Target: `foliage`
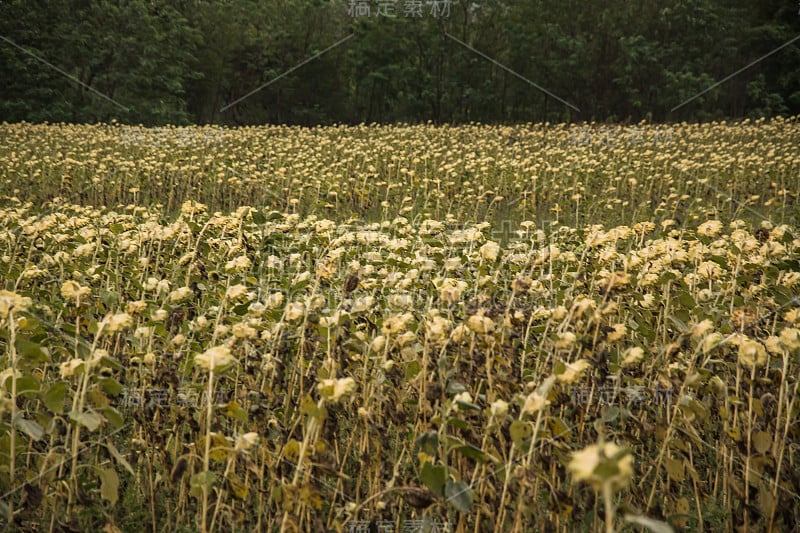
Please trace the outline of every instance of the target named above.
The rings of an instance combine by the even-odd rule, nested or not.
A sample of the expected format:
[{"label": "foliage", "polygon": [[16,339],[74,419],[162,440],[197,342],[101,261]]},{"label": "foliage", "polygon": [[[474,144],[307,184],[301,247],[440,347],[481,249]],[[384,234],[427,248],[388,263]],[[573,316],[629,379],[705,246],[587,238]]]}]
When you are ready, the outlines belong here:
[{"label": "foliage", "polygon": [[[206,0],[94,0],[82,2],[5,0],[0,5],[0,35],[12,42],[0,40],[0,121],[92,122],[117,120],[129,124],[243,124],[426,123],[499,123],[541,121],[603,121],[634,123],[643,120],[670,121],[785,116],[800,114],[800,44],[793,42],[777,51],[800,33],[800,16],[792,2],[725,2],[718,0],[684,0],[594,3],[545,0],[421,1],[419,16],[409,16],[404,7],[412,2],[379,2],[372,0],[280,0],[223,2]],[[690,102],[686,101],[768,53],[771,55]],[[63,70],[62,74],[14,47],[11,42]],[[371,16],[355,16],[355,4],[367,5]],[[376,15],[385,5],[395,5],[394,16]],[[87,85],[115,100],[116,105],[87,89]],[[568,107],[540,89],[545,89],[578,109]],[[448,12],[435,12],[433,5],[449,4]],[[349,35],[351,39],[315,57]]]}]

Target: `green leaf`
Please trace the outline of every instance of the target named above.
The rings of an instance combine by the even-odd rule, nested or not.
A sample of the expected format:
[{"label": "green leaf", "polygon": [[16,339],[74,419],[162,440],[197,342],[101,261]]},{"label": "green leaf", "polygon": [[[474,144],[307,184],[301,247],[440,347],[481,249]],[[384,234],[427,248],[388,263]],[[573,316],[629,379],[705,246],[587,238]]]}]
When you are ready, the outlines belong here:
[{"label": "green leaf", "polygon": [[37,441],[42,439],[45,433],[44,428],[36,422],[19,417],[17,417],[15,421],[15,426],[32,440]]},{"label": "green leaf", "polygon": [[478,405],[468,402],[457,400],[456,403],[460,410],[473,410],[480,411],[481,409]]},{"label": "green leaf", "polygon": [[57,414],[61,414],[64,409],[64,403],[66,398],[67,388],[67,383],[62,381],[54,383],[47,391],[40,392],[40,399],[49,410]]},{"label": "green leaf", "polygon": [[606,422],[610,422],[614,421],[618,417],[620,413],[620,409],[616,406],[607,406],[603,411],[603,418]]},{"label": "green leaf", "polygon": [[196,498],[202,498],[204,489],[206,493],[209,493],[216,479],[216,473],[209,471],[205,471],[193,475],[190,481],[190,494]]},{"label": "green leaf", "polygon": [[452,419],[448,419],[447,424],[456,427],[460,429],[466,429],[470,426],[469,425],[468,423],[460,419],[454,418],[450,418]]},{"label": "green leaf", "polygon": [[119,491],[119,478],[116,472],[113,468],[101,468],[100,473],[101,485],[100,490],[102,498],[108,501],[113,508],[118,501]]},{"label": "green leaf", "polygon": [[447,502],[451,504],[462,513],[467,513],[473,502],[473,492],[470,486],[464,481],[455,482],[448,480],[448,481],[445,487],[445,497],[447,498]]},{"label": "green leaf", "polygon": [[667,457],[664,462],[667,473],[669,478],[677,482],[682,482],[685,478],[685,473],[684,462],[681,460]]},{"label": "green leaf", "polygon": [[49,352],[37,343],[18,336],[15,342],[17,352],[25,362],[35,364],[41,362],[46,362],[50,360]]},{"label": "green leaf", "polygon": [[117,429],[123,425],[124,421],[123,417],[118,410],[114,408],[109,406],[102,409],[101,411],[106,418],[107,421],[116,429]]},{"label": "green leaf", "polygon": [[119,300],[119,295],[115,292],[104,289],[100,289],[100,297],[101,301],[105,304],[107,308],[111,309]]},{"label": "green leaf", "polygon": [[125,458],[118,450],[113,443],[106,441],[105,445],[107,449],[117,462],[119,464],[125,468],[132,476],[136,476],[135,475],[134,471],[129,463]]},{"label": "green leaf", "polygon": [[301,403],[301,413],[315,419],[321,425],[327,417],[327,409],[324,407],[319,407],[310,396],[306,396]]},{"label": "green leaf", "polygon": [[116,396],[120,394],[123,390],[123,386],[119,382],[113,378],[103,378],[98,381],[103,390],[108,394],[112,396]]},{"label": "green leaf", "polygon": [[240,406],[238,402],[233,401],[226,405],[222,412],[225,416],[233,419],[243,423],[247,423],[248,414],[246,410]]},{"label": "green leaf", "polygon": [[[18,395],[23,395],[27,397],[34,397],[38,395],[40,391],[40,381],[36,376],[29,374],[21,377],[16,380],[17,392]],[[7,380],[7,386],[11,387],[11,380]]]},{"label": "green leaf", "polygon": [[86,427],[93,432],[100,426],[103,421],[103,417],[99,413],[90,410],[85,412],[71,411],[69,415],[70,419]]},{"label": "green leaf", "polygon": [[551,434],[553,438],[561,438],[567,441],[571,441],[572,435],[572,431],[570,427],[561,419],[556,417],[550,417],[548,420],[548,426],[550,430]]},{"label": "green leaf", "polygon": [[419,361],[411,361],[405,365],[404,372],[404,376],[405,380],[411,380],[420,373],[421,367]]},{"label": "green leaf", "polygon": [[457,381],[452,381],[448,384],[447,389],[447,393],[454,395],[467,391],[467,388],[461,383]]},{"label": "green leaf", "polygon": [[488,462],[488,457],[486,453],[482,450],[470,444],[465,444],[454,449],[466,457],[467,457],[481,463],[485,463]]},{"label": "green leaf", "polygon": [[438,433],[434,431],[428,431],[417,437],[416,444],[420,450],[431,456],[435,456],[436,455],[439,442],[438,437]]},{"label": "green leaf", "polygon": [[235,473],[231,472],[225,477],[228,483],[228,488],[237,499],[242,500],[246,500],[248,493],[248,487]]},{"label": "green leaf", "polygon": [[760,431],[753,434],[752,439],[755,448],[758,453],[764,454],[771,448],[772,444],[772,438],[769,432],[764,431]]},{"label": "green leaf", "polygon": [[696,305],[695,301],[692,297],[688,292],[680,292],[677,297],[678,302],[683,306],[688,309],[693,309]]},{"label": "green leaf", "polygon": [[253,210],[251,213],[252,219],[255,224],[260,225],[264,224],[267,220],[263,213],[259,211]]},{"label": "green leaf", "polygon": [[420,481],[426,485],[434,494],[440,497],[444,495],[444,489],[447,476],[445,465],[434,465],[430,462],[426,462],[423,467],[420,476]]},{"label": "green leaf", "polygon": [[532,429],[529,423],[520,420],[516,420],[511,423],[509,430],[510,435],[515,446],[522,448],[524,444],[532,435]]},{"label": "green leaf", "polygon": [[103,355],[100,361],[99,368],[110,368],[117,371],[120,371],[124,369],[123,365],[118,361],[108,356]]},{"label": "green leaf", "polygon": [[620,470],[617,461],[609,460],[603,460],[595,469],[593,474],[602,480],[606,480],[611,478],[620,474]]}]

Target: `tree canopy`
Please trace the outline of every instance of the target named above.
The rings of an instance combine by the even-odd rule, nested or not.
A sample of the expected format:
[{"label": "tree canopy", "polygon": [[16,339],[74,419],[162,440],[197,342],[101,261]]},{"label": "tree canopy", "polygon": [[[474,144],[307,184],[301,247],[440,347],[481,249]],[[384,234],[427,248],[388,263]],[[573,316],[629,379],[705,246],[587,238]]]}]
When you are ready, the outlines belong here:
[{"label": "tree canopy", "polygon": [[1,0],[0,9],[0,121],[65,122],[116,121],[148,125],[202,123],[237,125],[280,123],[309,125],[385,122],[436,123],[566,121],[682,121],[800,114],[800,6],[787,1],[655,0],[579,2],[575,0],[217,0]]}]

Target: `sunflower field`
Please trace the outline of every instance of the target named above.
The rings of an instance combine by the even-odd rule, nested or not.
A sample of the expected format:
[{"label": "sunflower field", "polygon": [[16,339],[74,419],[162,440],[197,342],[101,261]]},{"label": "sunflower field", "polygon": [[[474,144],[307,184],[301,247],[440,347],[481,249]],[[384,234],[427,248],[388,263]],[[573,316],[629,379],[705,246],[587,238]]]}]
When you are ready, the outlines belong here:
[{"label": "sunflower field", "polygon": [[118,125],[0,124],[0,522],[11,531],[553,531],[789,531],[800,528],[800,129],[797,118],[726,123],[618,126],[535,124],[513,126],[203,127],[148,128]]}]

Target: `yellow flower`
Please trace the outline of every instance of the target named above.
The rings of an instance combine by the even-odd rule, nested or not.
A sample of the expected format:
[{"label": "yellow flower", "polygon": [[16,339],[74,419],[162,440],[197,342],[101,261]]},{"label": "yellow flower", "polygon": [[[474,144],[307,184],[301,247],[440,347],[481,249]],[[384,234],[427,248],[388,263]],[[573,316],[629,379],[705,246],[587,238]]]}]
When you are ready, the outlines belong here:
[{"label": "yellow flower", "polygon": [[425,324],[428,337],[434,345],[441,345],[448,339],[450,331],[451,323],[450,321],[440,316],[433,316]]},{"label": "yellow flower", "polygon": [[284,298],[284,294],[280,292],[276,292],[270,294],[267,298],[266,302],[266,306],[270,309],[275,309],[279,307],[283,304]]},{"label": "yellow flower", "polygon": [[631,280],[631,275],[622,271],[617,271],[610,274],[607,278],[604,285],[605,290],[609,291],[622,288],[629,284]]},{"label": "yellow flower", "polygon": [[555,344],[556,349],[567,349],[574,345],[577,339],[576,335],[572,332],[567,332],[559,334]]},{"label": "yellow flower", "polygon": [[378,335],[380,336],[376,336],[370,344],[370,350],[374,352],[378,352],[378,353],[383,351],[386,345],[386,337],[382,335]]},{"label": "yellow flower", "polygon": [[192,216],[195,214],[199,214],[204,213],[207,209],[205,205],[191,200],[187,200],[182,204],[181,209],[181,214],[188,216]]},{"label": "yellow flower", "polygon": [[539,411],[552,403],[544,396],[535,391],[527,396],[524,404],[522,410],[525,413],[533,414]]},{"label": "yellow flower", "polygon": [[383,334],[387,336],[392,335],[398,335],[404,332],[412,319],[413,315],[409,313],[393,316],[386,319],[383,324],[382,329]]},{"label": "yellow flower", "polygon": [[5,290],[0,290],[0,318],[7,318],[10,312],[17,312],[26,310],[31,304],[31,298],[23,297],[13,292]]},{"label": "yellow flower", "polygon": [[699,264],[697,268],[697,272],[700,277],[704,279],[713,279],[718,277],[722,274],[722,270],[720,266],[716,263],[711,261],[706,261]]},{"label": "yellow flower", "polygon": [[495,328],[495,324],[491,318],[485,316],[481,313],[470,316],[467,322],[467,325],[469,329],[476,333],[483,334],[489,334],[493,332]]},{"label": "yellow flower", "polygon": [[316,269],[316,274],[319,279],[329,280],[333,277],[337,270],[337,268],[335,264],[331,262],[322,262],[317,264]]},{"label": "yellow flower", "polygon": [[571,461],[568,465],[568,471],[572,474],[574,481],[587,481],[592,479],[595,469],[600,463],[600,449],[598,445],[594,444],[587,447],[580,451],[573,452]]},{"label": "yellow flower", "polygon": [[691,336],[694,338],[700,338],[704,337],[707,333],[713,329],[713,323],[710,319],[705,319],[700,322],[692,326],[691,331]]},{"label": "yellow flower", "polygon": [[398,309],[408,309],[414,306],[414,300],[412,295],[405,293],[401,294],[397,293],[391,295],[388,299],[389,306]]},{"label": "yellow flower", "polygon": [[91,293],[91,289],[88,287],[81,287],[76,281],[68,280],[61,286],[61,295],[66,299],[79,301],[81,297],[87,296]]},{"label": "yellow flower", "polygon": [[620,363],[622,367],[627,367],[632,366],[642,361],[644,357],[644,350],[640,347],[636,346],[628,349],[624,354],[622,362]]},{"label": "yellow flower", "polygon": [[764,343],[767,351],[773,354],[783,354],[783,346],[778,336],[768,336]]},{"label": "yellow flower", "polygon": [[119,314],[110,315],[105,318],[103,322],[104,326],[103,331],[109,333],[114,333],[122,330],[131,327],[133,323],[133,318],[127,313],[117,313]]},{"label": "yellow flower", "polygon": [[374,297],[370,296],[365,296],[355,299],[352,304],[351,312],[355,313],[367,311],[373,306],[375,301]]},{"label": "yellow flower", "polygon": [[259,440],[259,435],[255,432],[249,432],[238,436],[235,443],[235,451],[246,452],[258,444]]},{"label": "yellow flower", "polygon": [[562,374],[558,375],[558,379],[560,382],[569,384],[579,380],[585,370],[591,367],[591,365],[586,359],[580,359],[572,363],[566,365],[566,369]]},{"label": "yellow flower", "polygon": [[723,226],[721,222],[717,220],[711,220],[698,225],[697,233],[702,236],[709,237],[713,237],[719,234],[722,230]]},{"label": "yellow flower", "polygon": [[480,252],[481,256],[485,261],[492,262],[496,261],[499,253],[500,248],[498,243],[493,241],[488,241],[480,247]]},{"label": "yellow flower", "polygon": [[456,343],[461,343],[468,339],[470,332],[469,328],[464,324],[460,324],[453,329],[450,336],[451,340]]},{"label": "yellow flower", "polygon": [[254,317],[261,317],[266,310],[266,305],[259,301],[251,303],[248,307],[248,314]]},{"label": "yellow flower", "polygon": [[547,407],[551,403],[547,398],[549,392],[556,380],[556,376],[550,376],[533,392],[527,396],[522,409],[523,413],[533,414]]},{"label": "yellow flower", "polygon": [[794,325],[800,325],[800,308],[796,308],[786,312],[783,316],[784,320]]},{"label": "yellow flower", "polygon": [[225,270],[230,273],[238,273],[243,272],[248,270],[252,267],[252,263],[246,255],[242,255],[231,260],[227,262],[225,266]]},{"label": "yellow flower", "polygon": [[300,319],[304,315],[305,311],[305,307],[303,303],[299,302],[291,302],[286,307],[285,314],[286,320],[290,321],[294,321]]},{"label": "yellow flower", "polygon": [[219,370],[231,365],[234,361],[230,349],[226,346],[216,346],[205,351],[204,353],[196,355],[194,359],[195,364],[207,370]]},{"label": "yellow flower", "polygon": [[627,327],[623,324],[619,323],[612,326],[613,330],[607,334],[607,340],[610,342],[614,342],[619,340],[625,336],[627,332]]},{"label": "yellow flower", "polygon": [[75,358],[65,362],[60,365],[60,374],[63,379],[73,376],[78,369],[83,367],[84,361],[80,359]]},{"label": "yellow flower", "polygon": [[229,300],[233,301],[241,299],[247,295],[247,287],[241,284],[237,284],[232,286],[227,289],[225,297]]},{"label": "yellow flower", "polygon": [[508,413],[509,405],[508,403],[502,400],[497,400],[491,404],[490,409],[491,415],[496,418],[502,418]]},{"label": "yellow flower", "polygon": [[[607,442],[602,445],[594,444],[572,454],[572,458],[567,468],[575,481],[586,481],[596,489],[604,483],[609,483],[616,488],[624,487],[628,484],[633,473],[633,456],[629,453],[624,453],[622,448],[611,442]],[[601,465],[606,467],[598,470]]]},{"label": "yellow flower", "polygon": [[566,307],[561,304],[552,310],[551,318],[556,321],[560,321],[564,319],[567,315],[568,311]]},{"label": "yellow flower", "polygon": [[132,315],[136,314],[146,309],[147,303],[143,300],[139,300],[135,301],[131,301],[127,303],[126,308],[126,312]]},{"label": "yellow flower", "polygon": [[186,337],[187,336],[182,333],[178,333],[178,334],[174,336],[170,342],[171,346],[182,346],[185,341],[186,343]]},{"label": "yellow flower", "polygon": [[451,278],[445,278],[440,283],[438,288],[439,288],[440,299],[445,303],[452,304],[459,301],[463,292],[468,287],[467,283],[462,280]]},{"label": "yellow flower", "polygon": [[702,350],[704,354],[706,354],[719,345],[724,339],[723,335],[719,332],[712,332],[704,337],[702,344]]},{"label": "yellow flower", "polygon": [[789,350],[794,350],[800,348],[800,331],[796,328],[784,328],[780,334],[780,342]]},{"label": "yellow flower", "polygon": [[233,326],[232,330],[234,337],[242,339],[245,338],[255,338],[258,334],[257,330],[245,322],[239,322]]},{"label": "yellow flower", "polygon": [[356,390],[356,385],[355,380],[351,377],[346,378],[336,379],[325,379],[320,382],[317,387],[321,394],[323,396],[333,401],[338,401],[343,396]]},{"label": "yellow flower", "polygon": [[184,286],[176,289],[169,294],[168,299],[171,303],[179,303],[189,299],[193,294],[192,288]]},{"label": "yellow flower", "polygon": [[758,341],[750,339],[744,339],[739,345],[739,363],[748,368],[758,367],[762,366],[766,363],[767,357],[765,347]]}]

